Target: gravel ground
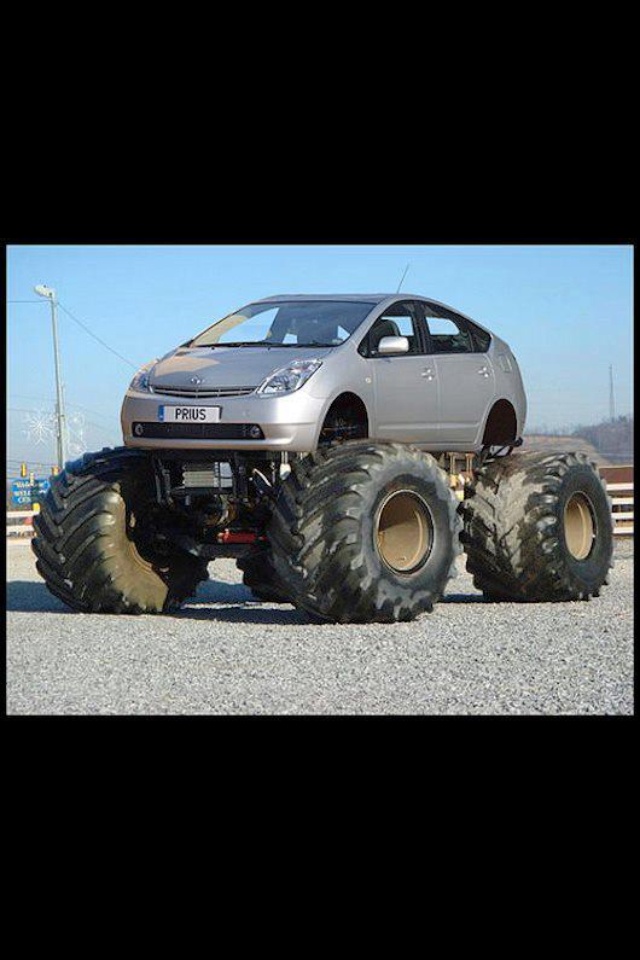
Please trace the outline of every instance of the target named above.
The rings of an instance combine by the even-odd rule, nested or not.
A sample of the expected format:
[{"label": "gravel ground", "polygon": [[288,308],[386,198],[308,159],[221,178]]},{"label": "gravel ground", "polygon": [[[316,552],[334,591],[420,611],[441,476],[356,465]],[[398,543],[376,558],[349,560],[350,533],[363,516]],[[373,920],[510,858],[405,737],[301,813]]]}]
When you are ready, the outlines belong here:
[{"label": "gravel ground", "polygon": [[633,714],[633,542],[616,544],[616,563],[602,596],[588,603],[521,605],[484,603],[459,559],[459,574],[434,612],[406,625],[315,625],[291,606],[255,602],[232,561],[218,561],[210,567],[211,578],[185,608],[171,617],[104,616],[73,613],[49,593],[35,570],[33,554],[27,546],[7,546],[7,714],[134,715],[242,714],[419,715],[626,715]]}]

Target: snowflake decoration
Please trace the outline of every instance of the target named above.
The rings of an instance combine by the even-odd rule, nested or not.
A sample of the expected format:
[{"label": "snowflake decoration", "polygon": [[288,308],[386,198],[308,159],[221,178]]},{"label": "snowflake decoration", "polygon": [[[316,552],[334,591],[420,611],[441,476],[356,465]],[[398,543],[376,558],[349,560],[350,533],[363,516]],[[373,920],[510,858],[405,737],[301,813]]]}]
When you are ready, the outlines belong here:
[{"label": "snowflake decoration", "polygon": [[87,449],[84,432],[85,422],[85,417],[81,414],[74,414],[67,420],[68,428],[67,432],[68,436],[68,454],[78,457],[82,455]]},{"label": "snowflake decoration", "polygon": [[[55,413],[47,413],[40,410],[28,412],[25,416],[25,424],[26,428],[23,432],[28,440],[36,444],[43,444],[53,441],[57,436],[57,418]],[[67,456],[79,457],[88,449],[85,438],[85,417],[81,414],[74,414],[66,419],[66,448]]]},{"label": "snowflake decoration", "polygon": [[25,419],[26,430],[22,431],[26,435],[28,440],[37,444],[49,442],[55,435],[55,415],[38,410],[39,411],[30,411],[26,414]]}]

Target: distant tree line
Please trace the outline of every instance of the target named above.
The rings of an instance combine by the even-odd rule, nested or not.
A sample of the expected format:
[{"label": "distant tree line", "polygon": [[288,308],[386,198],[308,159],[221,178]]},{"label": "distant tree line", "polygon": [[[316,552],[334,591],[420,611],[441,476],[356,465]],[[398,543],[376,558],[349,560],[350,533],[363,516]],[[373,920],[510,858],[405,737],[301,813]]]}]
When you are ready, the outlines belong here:
[{"label": "distant tree line", "polygon": [[634,455],[633,432],[633,416],[620,416],[612,420],[608,420],[595,425],[582,425],[566,428],[551,428],[544,427],[527,429],[524,434],[544,436],[569,436],[582,438],[594,446],[603,457],[613,462],[633,462]]},{"label": "distant tree line", "polygon": [[591,443],[601,455],[612,461],[627,462],[632,462],[634,453],[633,434],[633,417],[621,416],[613,420],[590,426],[577,426],[572,435],[581,437]]}]

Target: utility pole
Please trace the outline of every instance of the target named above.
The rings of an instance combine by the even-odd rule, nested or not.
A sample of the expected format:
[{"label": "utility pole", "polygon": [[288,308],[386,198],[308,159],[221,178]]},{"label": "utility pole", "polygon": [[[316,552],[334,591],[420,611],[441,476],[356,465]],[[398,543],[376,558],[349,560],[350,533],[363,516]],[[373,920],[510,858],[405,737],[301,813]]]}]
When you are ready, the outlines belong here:
[{"label": "utility pole", "polygon": [[57,324],[57,310],[56,291],[44,285],[38,285],[33,288],[39,296],[49,300],[51,306],[54,352],[57,406],[57,455],[58,465],[61,470],[65,467],[66,456],[65,442],[66,436],[66,421],[62,391]]},{"label": "utility pole", "polygon": [[610,380],[610,390],[609,405],[610,419],[612,423],[615,419],[615,407],[614,394],[613,373],[612,364],[609,368]]}]

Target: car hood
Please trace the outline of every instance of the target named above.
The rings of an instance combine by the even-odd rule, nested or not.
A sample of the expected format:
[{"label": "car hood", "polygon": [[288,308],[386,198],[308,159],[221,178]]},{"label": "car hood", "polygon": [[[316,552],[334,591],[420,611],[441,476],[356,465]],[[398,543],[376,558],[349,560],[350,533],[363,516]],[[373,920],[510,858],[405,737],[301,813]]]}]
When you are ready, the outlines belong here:
[{"label": "car hood", "polygon": [[298,349],[293,346],[279,347],[208,347],[191,349],[179,348],[161,359],[149,370],[149,379],[151,387],[166,388],[194,388],[193,378],[200,378],[203,391],[209,388],[258,387],[268,375],[295,360],[301,359],[322,358],[332,351],[331,347],[311,347]]}]

